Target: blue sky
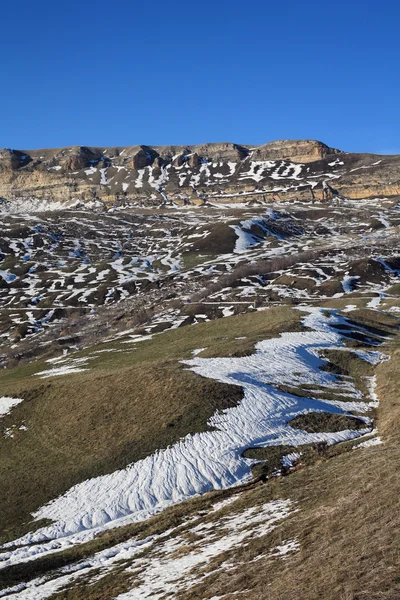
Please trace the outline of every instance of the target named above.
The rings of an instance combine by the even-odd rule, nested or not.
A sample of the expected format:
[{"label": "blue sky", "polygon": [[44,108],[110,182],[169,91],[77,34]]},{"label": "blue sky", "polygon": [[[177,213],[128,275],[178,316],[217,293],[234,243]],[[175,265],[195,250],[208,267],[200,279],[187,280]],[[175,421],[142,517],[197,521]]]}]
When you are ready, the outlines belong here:
[{"label": "blue sky", "polygon": [[151,145],[188,144],[217,141],[258,144],[277,139],[317,138],[331,145],[349,151],[400,153],[400,94],[398,26],[400,11],[397,0],[375,2],[356,0],[326,2],[313,0],[274,2],[267,0],[204,0],[200,2],[126,0],[89,2],[85,0],[20,0],[3,4],[1,14],[2,59],[0,69],[0,147],[27,149],[71,145],[96,145],[101,146],[147,144]]}]

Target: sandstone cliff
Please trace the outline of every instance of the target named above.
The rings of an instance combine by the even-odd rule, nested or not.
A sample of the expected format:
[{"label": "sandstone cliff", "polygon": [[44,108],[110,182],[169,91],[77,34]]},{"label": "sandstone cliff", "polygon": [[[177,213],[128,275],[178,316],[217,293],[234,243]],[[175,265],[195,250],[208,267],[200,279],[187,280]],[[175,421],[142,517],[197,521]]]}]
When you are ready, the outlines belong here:
[{"label": "sandstone cliff", "polygon": [[286,140],[271,142],[257,147],[228,143],[214,143],[191,146],[174,146],[152,147],[146,145],[108,148],[76,147],[28,151],[4,149],[0,151],[0,197],[7,201],[22,198],[61,202],[96,201],[106,205],[129,203],[149,205],[171,202],[178,204],[202,204],[209,201],[228,202],[259,200],[270,198],[312,200],[334,195],[356,198],[400,195],[400,157],[345,153],[314,140]]}]

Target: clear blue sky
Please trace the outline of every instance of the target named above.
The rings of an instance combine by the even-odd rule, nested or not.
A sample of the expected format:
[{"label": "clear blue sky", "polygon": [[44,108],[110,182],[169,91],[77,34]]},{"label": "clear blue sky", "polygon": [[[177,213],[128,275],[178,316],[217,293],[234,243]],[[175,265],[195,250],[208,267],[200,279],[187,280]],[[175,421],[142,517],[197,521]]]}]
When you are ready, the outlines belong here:
[{"label": "clear blue sky", "polygon": [[400,153],[400,57],[399,34],[400,7],[397,0],[336,0],[330,3],[319,0],[204,0],[200,2],[171,0],[95,0],[19,0],[2,3],[0,19],[2,48],[0,71],[0,147],[27,149],[73,145],[185,144],[218,141],[258,144],[276,139],[317,138],[343,150]]}]

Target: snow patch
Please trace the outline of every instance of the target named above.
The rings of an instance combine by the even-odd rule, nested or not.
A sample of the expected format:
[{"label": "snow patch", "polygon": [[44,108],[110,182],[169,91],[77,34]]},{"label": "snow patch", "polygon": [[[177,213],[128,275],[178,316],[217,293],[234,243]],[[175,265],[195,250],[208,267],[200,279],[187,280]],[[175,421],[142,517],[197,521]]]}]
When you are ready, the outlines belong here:
[{"label": "snow patch", "polygon": [[373,437],[362,442],[353,447],[353,450],[361,448],[365,448],[372,447],[383,444],[383,443],[382,439],[378,436],[377,437]]},{"label": "snow patch", "polygon": [[4,397],[0,397],[0,418],[10,413],[11,409],[15,406],[23,402],[23,399],[19,398],[14,398],[3,396]]}]

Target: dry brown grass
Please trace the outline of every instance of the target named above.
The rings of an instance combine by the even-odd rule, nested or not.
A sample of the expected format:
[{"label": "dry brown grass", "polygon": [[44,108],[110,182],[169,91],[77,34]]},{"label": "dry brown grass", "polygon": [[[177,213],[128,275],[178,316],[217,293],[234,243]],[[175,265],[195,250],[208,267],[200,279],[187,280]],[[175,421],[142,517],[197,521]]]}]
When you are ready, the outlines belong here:
[{"label": "dry brown grass", "polygon": [[103,600],[115,598],[117,595],[122,594],[134,588],[136,575],[120,569],[114,572],[110,575],[106,575],[96,582],[88,582],[83,579],[81,583],[72,589],[67,589],[53,596],[53,598],[63,598],[63,600],[86,600],[89,598],[92,600]]},{"label": "dry brown grass", "polygon": [[321,413],[311,413],[304,415],[300,415],[291,420],[289,423],[292,427],[313,433],[318,432],[336,432],[348,429],[361,429],[365,427],[365,423],[361,420],[354,417],[349,417],[344,415],[319,412]]},{"label": "dry brown grass", "polygon": [[225,275],[221,276],[217,281],[209,283],[205,288],[192,295],[191,302],[198,302],[207,297],[218,292],[223,288],[232,286],[238,280],[254,275],[264,275],[268,273],[273,273],[279,270],[287,268],[302,262],[307,262],[320,256],[322,249],[301,252],[297,254],[279,256],[269,259],[265,259],[253,262],[246,262],[240,265]]},{"label": "dry brown grass", "polygon": [[[241,589],[244,598],[251,600],[269,599],[276,600],[398,600],[400,596],[400,539],[398,535],[400,520],[398,508],[400,493],[400,443],[398,434],[400,423],[399,377],[400,349],[397,344],[391,360],[378,366],[378,390],[381,400],[379,412],[379,432],[385,441],[383,445],[343,453],[330,460],[324,460],[282,479],[268,484],[285,497],[291,498],[298,503],[300,511],[287,520],[273,534],[252,543],[246,548],[238,549],[232,561],[239,564],[234,570],[230,570],[228,579],[222,572],[210,576],[206,583],[176,597],[183,600],[201,600],[222,594],[225,600],[236,599]],[[266,558],[252,564],[248,562],[253,557],[268,552],[271,547],[282,540],[295,538],[300,541],[301,549],[285,561]],[[261,501],[266,485],[248,494],[247,503]]]}]

